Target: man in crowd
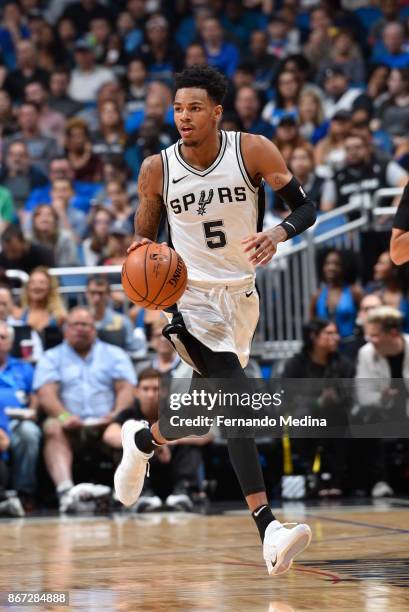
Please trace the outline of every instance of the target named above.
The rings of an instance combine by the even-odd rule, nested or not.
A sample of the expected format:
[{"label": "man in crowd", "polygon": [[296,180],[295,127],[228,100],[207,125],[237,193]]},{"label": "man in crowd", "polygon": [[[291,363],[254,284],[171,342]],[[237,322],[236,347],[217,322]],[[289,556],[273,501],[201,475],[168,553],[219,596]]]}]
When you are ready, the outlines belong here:
[{"label": "man in crowd", "polygon": [[95,102],[98,91],[103,84],[115,80],[113,72],[108,68],[96,65],[96,60],[93,48],[87,40],[83,39],[76,42],[75,49],[75,59],[76,65],[71,74],[71,78],[68,92],[70,97],[76,102],[85,103]]},{"label": "man in crowd", "polygon": [[[145,481],[144,489],[133,509],[138,512],[143,512],[156,510],[162,507],[162,501],[155,491],[169,478],[164,478],[169,471],[172,485],[170,494],[166,497],[165,506],[170,509],[177,510],[191,510],[193,505],[189,495],[189,487],[198,487],[198,473],[201,462],[201,452],[200,447],[212,440],[212,433],[202,437],[191,437],[178,440],[171,444],[158,448],[150,467],[150,479]],[[152,368],[146,368],[139,374],[134,406],[120,413],[106,429],[103,438],[106,444],[115,449],[122,449],[121,434],[121,427],[124,422],[130,419],[145,420],[152,424],[158,418],[159,394],[161,375],[159,371]]]},{"label": "man in crowd", "polygon": [[126,316],[117,312],[110,306],[111,294],[109,281],[106,277],[98,276],[88,278],[87,284],[86,299],[94,318],[96,328],[109,342],[109,334],[113,338],[112,343],[130,352],[138,350],[137,344],[134,338],[132,325],[130,319]]},{"label": "man in crowd", "polygon": [[72,467],[74,456],[83,444],[91,444],[91,439],[99,441],[106,426],[123,410],[133,404],[133,386],[135,382],[135,375],[131,361],[124,351],[118,347],[103,342],[97,339],[95,322],[89,310],[84,307],[75,307],[70,311],[64,331],[64,342],[56,347],[45,352],[37,365],[34,380],[34,388],[38,393],[39,402],[47,417],[43,427],[45,439],[44,456],[47,469],[55,485],[59,499],[60,512],[75,511],[82,498],[97,498],[108,495],[107,486],[82,484],[74,488]]},{"label": "man in crowd", "polygon": [[0,179],[1,185],[5,187],[11,192],[16,210],[21,211],[27,198],[32,190],[44,187],[48,181],[47,176],[36,166],[32,164],[26,143],[22,140],[15,139],[9,144],[5,158],[5,163],[0,172]]},{"label": "man in crowd", "polygon": [[32,81],[25,86],[25,101],[36,105],[39,113],[39,131],[45,136],[51,137],[56,140],[60,146],[64,145],[65,118],[63,114],[51,109],[48,104],[49,96],[46,86],[40,81]]},{"label": "man in crowd", "polygon": [[0,254],[0,273],[10,269],[23,270],[29,274],[33,269],[39,266],[54,267],[55,264],[53,252],[46,247],[33,244],[26,239],[19,226],[11,225],[6,228],[1,237],[2,252]]},{"label": "man in crowd", "polygon": [[43,69],[38,67],[36,49],[34,43],[30,40],[20,40],[17,45],[17,68],[9,73],[5,80],[4,87],[9,93],[12,99],[16,103],[20,103],[24,98],[24,89],[27,84],[32,81],[39,81],[45,84],[48,83],[49,76],[48,72]]},{"label": "man in crowd", "polygon": [[[32,419],[24,418],[12,419],[10,423],[10,448],[12,459],[12,486],[27,502],[31,502],[35,496],[37,485],[37,468],[41,437],[41,430]],[[0,405],[3,410],[8,407],[15,408],[25,408],[36,409],[37,403],[36,397],[32,392],[32,385],[34,370],[31,364],[10,356],[10,351],[13,343],[14,335],[13,328],[4,321],[0,321]]]}]

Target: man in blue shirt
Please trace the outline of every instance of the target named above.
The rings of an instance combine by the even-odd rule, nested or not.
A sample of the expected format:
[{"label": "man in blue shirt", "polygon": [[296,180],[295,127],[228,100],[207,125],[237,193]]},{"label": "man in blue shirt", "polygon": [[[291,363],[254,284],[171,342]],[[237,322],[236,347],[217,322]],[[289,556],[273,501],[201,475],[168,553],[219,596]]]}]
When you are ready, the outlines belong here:
[{"label": "man in blue shirt", "polygon": [[[36,399],[32,394],[33,367],[28,363],[10,356],[10,352],[14,337],[14,330],[4,321],[0,321],[0,409],[4,412],[5,408],[15,408],[36,407]],[[37,467],[41,436],[41,431],[35,422],[29,419],[11,419],[10,424],[10,450],[13,458],[12,481],[13,488],[25,497],[31,498],[35,495],[37,484]]]},{"label": "man in blue shirt", "polygon": [[404,26],[398,22],[391,22],[384,27],[382,34],[383,49],[375,46],[372,62],[375,64],[384,64],[391,68],[404,68],[409,67],[409,53],[407,49],[404,45],[405,39],[405,33]]},{"label": "man in blue shirt", "polygon": [[202,22],[201,33],[209,65],[213,66],[230,78],[232,77],[237,67],[239,60],[239,51],[235,45],[224,40],[224,32],[217,18],[209,17]]},{"label": "man in blue shirt", "polygon": [[78,448],[78,443],[87,443],[87,434],[92,426],[93,433],[102,435],[104,429],[120,411],[133,404],[133,387],[136,381],[135,373],[130,359],[121,348],[97,340],[95,323],[90,311],[84,307],[75,307],[70,311],[64,332],[64,342],[52,349],[46,351],[38,363],[34,378],[34,388],[38,393],[40,405],[48,417],[44,424],[45,445],[44,452],[46,466],[56,487],[60,502],[60,511],[66,511],[73,483],[72,466],[74,450]]}]

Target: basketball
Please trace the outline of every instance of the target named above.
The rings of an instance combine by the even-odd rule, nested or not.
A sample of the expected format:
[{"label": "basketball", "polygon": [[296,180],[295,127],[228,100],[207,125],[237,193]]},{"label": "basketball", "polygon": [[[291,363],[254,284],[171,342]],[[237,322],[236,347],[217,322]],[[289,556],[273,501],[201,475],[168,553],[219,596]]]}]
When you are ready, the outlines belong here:
[{"label": "basketball", "polygon": [[153,310],[162,310],[175,304],[183,294],[187,283],[187,270],[183,259],[171,248],[164,244],[148,243],[141,246],[130,252],[125,261],[122,268],[122,283],[125,293],[132,302],[142,307]]}]

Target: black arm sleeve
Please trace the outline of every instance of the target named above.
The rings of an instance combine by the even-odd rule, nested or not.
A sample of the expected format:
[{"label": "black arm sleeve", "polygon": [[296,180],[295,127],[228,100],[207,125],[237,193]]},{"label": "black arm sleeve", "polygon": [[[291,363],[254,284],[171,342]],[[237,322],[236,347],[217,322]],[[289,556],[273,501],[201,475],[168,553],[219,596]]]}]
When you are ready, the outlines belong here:
[{"label": "black arm sleeve", "polygon": [[285,219],[281,225],[286,230],[289,239],[303,232],[315,223],[317,214],[315,205],[295,178],[293,177],[287,185],[276,192],[279,197],[284,200],[292,211],[289,216]]},{"label": "black arm sleeve", "polygon": [[393,228],[408,231],[409,229],[409,182],[405,188],[396,213],[393,223]]}]

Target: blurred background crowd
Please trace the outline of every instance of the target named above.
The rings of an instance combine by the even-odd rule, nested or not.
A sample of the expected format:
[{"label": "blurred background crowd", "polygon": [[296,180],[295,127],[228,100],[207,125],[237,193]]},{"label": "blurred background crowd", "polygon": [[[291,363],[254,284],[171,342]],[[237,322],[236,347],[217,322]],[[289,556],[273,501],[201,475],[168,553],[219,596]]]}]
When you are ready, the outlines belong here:
[{"label": "blurred background crowd", "polygon": [[[99,275],[98,268],[72,279],[54,273],[59,268],[122,265],[133,234],[133,217],[138,205],[136,181],[143,159],[164,149],[178,138],[173,122],[172,91],[174,74],[185,66],[209,64],[218,68],[230,81],[220,128],[262,134],[276,143],[294,175],[316,203],[321,216],[353,202],[369,207],[376,191],[386,187],[400,189],[407,183],[409,168],[409,2],[405,0],[172,0],[5,0],[0,7],[0,513],[20,515],[28,509],[59,505],[61,511],[91,510],[107,502],[113,469],[120,453],[120,425],[126,417],[153,420],[160,377],[187,377],[192,374],[161,335],[162,315],[124,302],[117,274]],[[316,270],[320,288],[311,298],[309,318],[299,352],[278,364],[250,361],[249,375],[324,379],[318,409],[332,409],[343,400],[327,380],[341,377],[404,379],[409,372],[409,305],[407,272],[391,263],[388,251],[390,216],[380,232],[362,235],[363,257],[345,248],[328,247],[318,253]],[[269,490],[280,495],[280,475],[304,475],[304,490],[298,496],[385,495],[408,491],[409,473],[408,449],[404,440],[312,441],[305,443],[288,439],[259,441]],[[212,431],[203,439],[189,439],[162,449],[155,457],[153,476],[136,510],[187,509],[207,495],[216,499],[239,497],[223,444]],[[367,400],[361,397],[358,420],[369,424],[378,406],[393,405],[397,390],[388,381]],[[265,228],[280,222],[287,213],[284,204],[267,188]],[[164,223],[160,238],[167,239]],[[388,202],[397,205],[398,194]]]}]

